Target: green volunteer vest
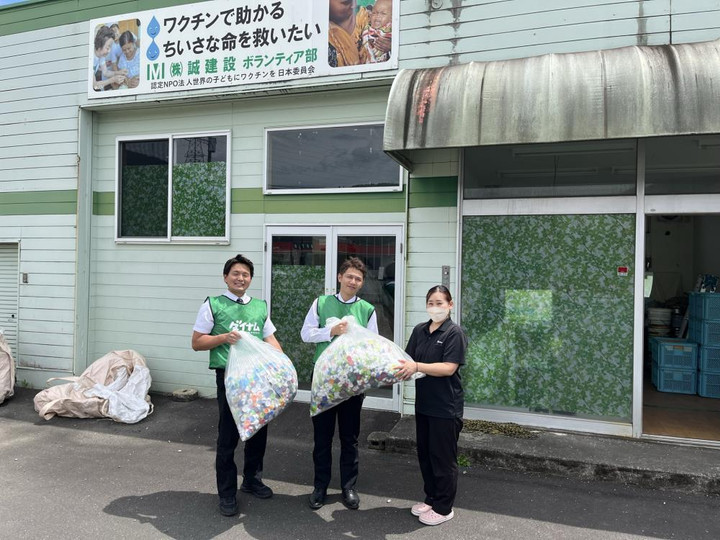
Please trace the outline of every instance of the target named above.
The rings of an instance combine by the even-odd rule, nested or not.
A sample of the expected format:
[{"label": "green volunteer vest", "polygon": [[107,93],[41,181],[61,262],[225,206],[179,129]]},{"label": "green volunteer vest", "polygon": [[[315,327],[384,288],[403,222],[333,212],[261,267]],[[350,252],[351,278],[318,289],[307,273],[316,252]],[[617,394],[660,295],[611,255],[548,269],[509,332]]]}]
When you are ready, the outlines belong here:
[{"label": "green volunteer vest", "polygon": [[[218,335],[235,330],[248,332],[258,338],[263,340],[263,328],[268,316],[267,305],[265,301],[253,298],[246,304],[240,304],[223,295],[208,298],[209,303],[215,324],[209,335]],[[210,369],[226,368],[230,344],[223,344],[210,350]]]},{"label": "green volunteer vest", "polygon": [[[318,297],[317,307],[319,323],[319,327],[324,327],[327,319],[334,317],[341,318],[348,315],[352,315],[361,326],[366,327],[374,310],[374,306],[368,302],[358,298],[354,303],[343,303],[334,295],[326,295]],[[321,353],[329,346],[331,342],[322,342],[317,344],[313,362],[317,360]]]}]

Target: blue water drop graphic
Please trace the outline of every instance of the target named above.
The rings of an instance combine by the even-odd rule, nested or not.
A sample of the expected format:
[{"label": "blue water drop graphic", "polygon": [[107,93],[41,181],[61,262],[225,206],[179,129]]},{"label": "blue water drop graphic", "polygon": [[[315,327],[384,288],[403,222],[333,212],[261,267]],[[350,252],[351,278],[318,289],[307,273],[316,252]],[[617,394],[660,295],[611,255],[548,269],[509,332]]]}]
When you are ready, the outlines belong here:
[{"label": "blue water drop graphic", "polygon": [[147,28],[147,33],[150,37],[154,39],[160,32],[160,25],[156,18],[153,16]]},{"label": "blue water drop graphic", "polygon": [[159,56],[160,51],[158,46],[157,45],[153,40],[151,44],[148,48],[146,54],[148,59],[152,61],[156,60]]}]

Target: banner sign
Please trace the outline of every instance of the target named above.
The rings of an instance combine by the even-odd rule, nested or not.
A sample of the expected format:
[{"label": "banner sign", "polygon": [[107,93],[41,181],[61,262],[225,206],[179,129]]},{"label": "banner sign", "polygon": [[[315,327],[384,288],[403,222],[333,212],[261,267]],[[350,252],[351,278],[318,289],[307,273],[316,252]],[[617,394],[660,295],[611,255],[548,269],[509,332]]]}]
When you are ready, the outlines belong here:
[{"label": "banner sign", "polygon": [[123,15],[90,21],[88,98],[93,99],[264,83],[279,83],[307,78],[385,70],[397,68],[398,32],[393,30],[399,28],[399,0],[263,0],[245,1],[215,0]]}]

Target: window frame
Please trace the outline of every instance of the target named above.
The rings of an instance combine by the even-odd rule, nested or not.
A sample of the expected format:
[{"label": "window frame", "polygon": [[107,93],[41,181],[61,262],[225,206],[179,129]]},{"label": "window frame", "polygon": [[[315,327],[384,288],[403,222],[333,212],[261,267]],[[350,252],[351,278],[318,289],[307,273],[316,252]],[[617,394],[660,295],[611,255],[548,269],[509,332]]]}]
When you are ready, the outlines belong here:
[{"label": "window frame", "polygon": [[[115,199],[114,240],[116,244],[186,244],[209,245],[230,245],[230,233],[232,160],[231,147],[231,129],[223,130],[156,134],[152,133],[128,136],[119,136],[115,138]],[[188,236],[172,236],[173,192],[174,140],[183,139],[207,137],[221,137],[226,136],[225,215],[225,231],[223,236],[208,237]],[[168,143],[168,190],[167,235],[163,237],[126,237],[120,236],[120,225],[122,217],[121,204],[121,156],[120,147],[123,142],[137,142],[166,139]]]},{"label": "window frame", "polygon": [[403,169],[398,163],[398,181],[396,185],[380,187],[359,187],[345,188],[341,187],[321,188],[286,189],[287,188],[276,189],[268,187],[270,161],[269,156],[270,147],[269,142],[270,134],[275,132],[337,128],[372,126],[382,126],[384,133],[385,121],[353,122],[333,124],[301,125],[266,128],[264,130],[264,140],[263,195],[292,195],[315,194],[360,193],[387,192],[399,192],[403,190]]}]

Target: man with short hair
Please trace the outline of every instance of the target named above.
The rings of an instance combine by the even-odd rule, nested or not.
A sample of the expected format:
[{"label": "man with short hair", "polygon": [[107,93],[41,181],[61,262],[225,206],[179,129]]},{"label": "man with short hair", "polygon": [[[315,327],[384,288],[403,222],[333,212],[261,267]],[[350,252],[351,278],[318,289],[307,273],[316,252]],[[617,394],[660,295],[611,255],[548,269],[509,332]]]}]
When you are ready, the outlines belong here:
[{"label": "man with short hair", "polygon": [[[239,254],[225,262],[223,272],[224,280],[228,289],[223,295],[208,297],[199,310],[193,330],[192,347],[195,351],[210,350],[210,369],[215,369],[219,412],[218,435],[216,451],[216,477],[220,511],[223,515],[232,516],[238,514],[237,494],[237,467],[233,457],[239,440],[239,433],[226,399],[224,377],[230,347],[242,337],[239,331],[246,331],[282,351],[281,347],[274,335],[276,329],[269,318],[266,302],[246,294],[254,275],[253,262]],[[262,482],[263,461],[267,439],[267,424],[253,435],[244,445],[244,456],[243,479],[240,490],[261,498],[270,498],[273,494],[272,490]]]},{"label": "man with short hair", "polygon": [[[323,507],[331,478],[332,456],[332,442],[337,421],[341,447],[340,466],[342,497],[343,504],[350,509],[358,509],[360,501],[356,489],[359,468],[358,449],[358,440],[360,428],[360,416],[364,394],[353,397],[313,417],[314,443],[313,455],[314,467],[314,489],[309,499],[309,505],[313,510]],[[378,334],[377,317],[373,305],[357,296],[363,285],[366,274],[366,267],[360,259],[353,257],[343,262],[339,269],[337,278],[341,289],[338,294],[320,296],[314,301],[307,314],[301,332],[303,342],[316,343],[315,361],[336,336],[347,333],[347,322],[342,322],[330,328],[326,326],[327,319],[334,317],[339,319],[347,315],[352,315],[360,325]]]}]

